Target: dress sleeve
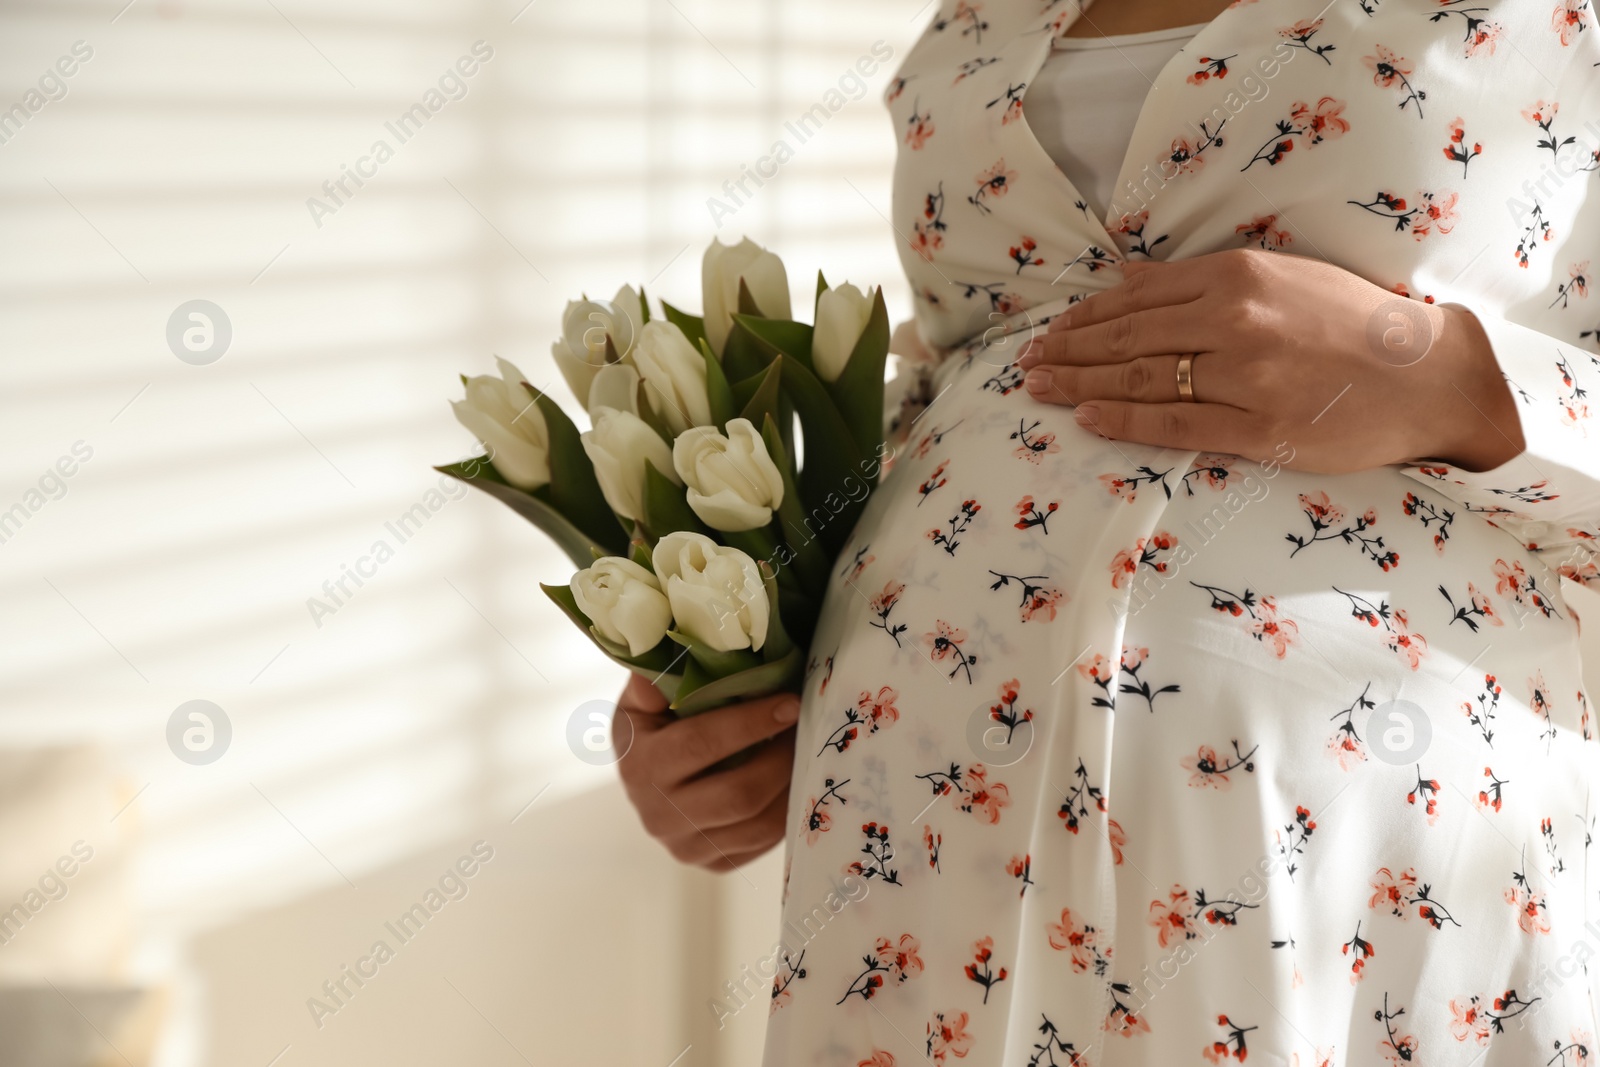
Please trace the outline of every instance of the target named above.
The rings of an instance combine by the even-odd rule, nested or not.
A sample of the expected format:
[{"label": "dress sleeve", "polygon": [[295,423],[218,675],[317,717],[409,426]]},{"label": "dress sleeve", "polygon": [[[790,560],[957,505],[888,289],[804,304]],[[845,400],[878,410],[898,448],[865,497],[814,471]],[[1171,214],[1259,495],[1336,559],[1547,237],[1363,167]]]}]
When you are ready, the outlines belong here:
[{"label": "dress sleeve", "polygon": [[1434,463],[1407,464],[1403,472],[1437,489],[1514,536],[1558,574],[1585,584],[1600,583],[1600,424],[1590,419],[1589,388],[1600,387],[1600,361],[1592,353],[1531,327],[1512,322],[1468,301],[1451,301],[1452,305],[1473,313],[1485,331],[1501,371],[1513,393],[1526,450],[1498,467],[1479,473]]}]

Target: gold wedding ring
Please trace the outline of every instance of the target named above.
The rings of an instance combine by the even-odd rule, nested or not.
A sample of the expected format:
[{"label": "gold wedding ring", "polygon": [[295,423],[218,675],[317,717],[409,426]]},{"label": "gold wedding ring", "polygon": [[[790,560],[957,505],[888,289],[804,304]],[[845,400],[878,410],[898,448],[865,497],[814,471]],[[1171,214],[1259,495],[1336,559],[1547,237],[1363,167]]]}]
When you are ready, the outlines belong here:
[{"label": "gold wedding ring", "polygon": [[1180,401],[1194,403],[1195,398],[1192,386],[1192,355],[1184,355],[1179,358],[1177,366],[1177,384]]}]

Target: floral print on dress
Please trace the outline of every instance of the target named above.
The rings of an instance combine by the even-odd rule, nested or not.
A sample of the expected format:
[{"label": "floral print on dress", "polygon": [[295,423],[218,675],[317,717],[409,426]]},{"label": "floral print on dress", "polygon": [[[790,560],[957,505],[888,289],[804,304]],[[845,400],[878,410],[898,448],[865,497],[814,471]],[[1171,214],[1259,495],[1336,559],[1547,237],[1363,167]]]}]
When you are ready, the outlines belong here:
[{"label": "floral print on dress", "polygon": [[1369,213],[1394,222],[1393,232],[1407,234],[1419,241],[1434,233],[1447,234],[1454,228],[1457,217],[1456,206],[1459,196],[1455,193],[1420,191],[1411,202],[1388,191],[1378,190],[1369,202],[1355,199],[1346,202]]},{"label": "floral print on dress", "polygon": [[924,970],[924,964],[918,953],[920,941],[910,933],[904,933],[896,940],[889,937],[881,937],[876,940],[872,950],[860,960],[866,966],[850,984],[839,1003],[855,996],[868,1001],[889,982],[899,985],[919,975]]},{"label": "floral print on dress", "polygon": [[[1320,11],[1288,0],[1243,0],[1223,12],[1159,72],[1130,138],[1112,203],[1096,203],[1062,174],[1032,133],[1047,112],[1027,98],[1044,64],[1075,60],[1053,42],[1082,12],[1069,0],[941,0],[885,93],[899,154],[886,232],[905,265],[919,332],[936,357],[901,365],[881,481],[825,582],[805,592],[820,621],[804,675],[787,814],[783,903],[765,1067],[943,1062],[948,1067],[1133,1067],[1280,1062],[1306,1067],[1467,1062],[1483,1067],[1591,1064],[1600,971],[1539,983],[1535,976],[1600,920],[1596,730],[1578,660],[1577,625],[1562,579],[1600,583],[1600,319],[1594,292],[1600,240],[1590,217],[1600,176],[1600,39],[1591,0],[1356,0]],[[1469,471],[1438,458],[1336,475],[1294,469],[1290,440],[1274,460],[1105,440],[1024,390],[1017,352],[1075,302],[1119,284],[1126,262],[1187,259],[1242,248],[1323,259],[1399,299],[1475,315],[1503,373],[1528,451],[1497,470]],[[1422,708],[1431,737],[1411,752],[1394,729],[1393,705]],[[1323,308],[1287,309],[1313,323]],[[1295,358],[1319,358],[1310,336]]]},{"label": "floral print on dress", "polygon": [[1105,974],[1110,964],[1110,954],[1101,950],[1097,931],[1094,927],[1080,922],[1073,914],[1070,908],[1063,908],[1059,920],[1046,923],[1049,947],[1069,953],[1072,970],[1081,973]]},{"label": "floral print on dress", "polygon": [[1439,0],[1440,9],[1429,16],[1430,21],[1458,24],[1462,27],[1462,54],[1464,58],[1492,56],[1505,31],[1499,23],[1489,19],[1486,15],[1488,8],[1474,0]]},{"label": "floral print on dress", "polygon": [[950,1057],[965,1058],[972,1047],[975,1038],[967,1030],[968,1012],[936,1012],[927,1024],[926,1058],[936,1064],[946,1064]]},{"label": "floral print on dress", "polygon": [[1351,124],[1343,115],[1345,103],[1330,96],[1321,98],[1313,105],[1300,100],[1294,103],[1287,118],[1277,121],[1274,135],[1261,146],[1241,170],[1248,170],[1258,162],[1264,162],[1270,166],[1281,164],[1298,142],[1313,147],[1327,140],[1338,138],[1350,130]]}]

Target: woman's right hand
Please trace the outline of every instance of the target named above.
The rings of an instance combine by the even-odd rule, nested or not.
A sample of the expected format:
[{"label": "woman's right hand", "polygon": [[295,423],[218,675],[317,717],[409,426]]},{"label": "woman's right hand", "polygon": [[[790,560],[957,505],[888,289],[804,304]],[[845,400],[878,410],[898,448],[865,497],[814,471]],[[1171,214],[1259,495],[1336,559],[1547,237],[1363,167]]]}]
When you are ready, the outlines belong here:
[{"label": "woman's right hand", "polygon": [[[681,719],[669,710],[667,697],[647,679],[633,674],[623,692],[613,722],[613,745],[625,753],[618,766],[625,790],[646,831],[665,846],[677,860],[715,870],[730,870],[762,855],[784,838],[799,700],[795,694],[780,694],[728,706]],[[754,745],[751,756],[736,766],[707,773],[717,762]]]}]

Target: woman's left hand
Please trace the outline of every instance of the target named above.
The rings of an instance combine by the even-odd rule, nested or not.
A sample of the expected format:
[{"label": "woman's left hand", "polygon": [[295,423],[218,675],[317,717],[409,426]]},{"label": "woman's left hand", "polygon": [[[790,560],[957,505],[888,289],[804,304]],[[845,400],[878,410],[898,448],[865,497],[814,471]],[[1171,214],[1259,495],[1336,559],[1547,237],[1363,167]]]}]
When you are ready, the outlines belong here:
[{"label": "woman's left hand", "polygon": [[[1285,441],[1294,451],[1288,467],[1334,474],[1432,458],[1475,472],[1491,469],[1521,453],[1524,446],[1514,402],[1486,336],[1470,311],[1404,299],[1336,266],[1284,253],[1236,249],[1180,261],[1125,263],[1125,281],[1072,306],[1032,341],[1018,361],[1030,394],[1046,402],[1077,405],[1077,421],[1104,437],[1177,448],[1222,452],[1259,460],[1278,454]],[[1180,355],[1191,355],[1193,403],[1180,400],[1177,380]]]}]

